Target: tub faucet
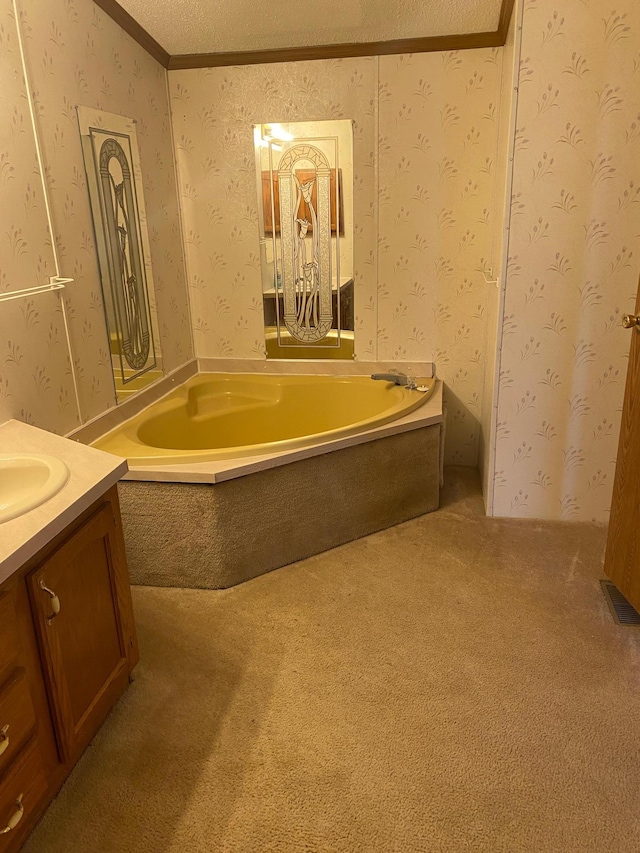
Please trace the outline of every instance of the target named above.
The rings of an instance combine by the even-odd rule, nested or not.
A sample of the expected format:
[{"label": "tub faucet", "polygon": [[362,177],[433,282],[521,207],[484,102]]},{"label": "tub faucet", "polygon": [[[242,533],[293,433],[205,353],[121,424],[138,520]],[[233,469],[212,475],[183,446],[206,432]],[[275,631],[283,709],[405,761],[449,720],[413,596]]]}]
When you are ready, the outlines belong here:
[{"label": "tub faucet", "polygon": [[396,385],[405,387],[409,390],[417,390],[417,386],[415,380],[412,378],[400,373],[381,373],[377,374],[372,374],[371,379],[376,380],[380,380],[392,382]]}]

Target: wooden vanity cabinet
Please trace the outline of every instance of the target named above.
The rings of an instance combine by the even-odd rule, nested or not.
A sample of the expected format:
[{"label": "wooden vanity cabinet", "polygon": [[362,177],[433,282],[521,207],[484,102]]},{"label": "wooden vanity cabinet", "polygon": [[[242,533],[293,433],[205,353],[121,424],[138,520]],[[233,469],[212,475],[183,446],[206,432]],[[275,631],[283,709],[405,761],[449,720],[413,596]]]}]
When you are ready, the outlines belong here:
[{"label": "wooden vanity cabinet", "polygon": [[129,675],[129,654],[135,643],[133,624],[126,616],[131,611],[128,577],[122,540],[118,538],[112,505],[106,502],[60,546],[26,577],[46,681],[50,693],[54,724],[63,760],[73,759],[86,746],[115,700],[127,686]]},{"label": "wooden vanity cabinet", "polygon": [[130,673],[139,659],[117,492],[115,486],[0,587],[0,853],[16,852],[129,682]]}]

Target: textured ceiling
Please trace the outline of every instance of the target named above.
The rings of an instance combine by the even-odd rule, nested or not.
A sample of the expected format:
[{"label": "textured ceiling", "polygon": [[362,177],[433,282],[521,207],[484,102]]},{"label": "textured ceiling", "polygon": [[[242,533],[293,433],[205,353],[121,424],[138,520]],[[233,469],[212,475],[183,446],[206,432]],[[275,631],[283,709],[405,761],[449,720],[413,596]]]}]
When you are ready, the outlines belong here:
[{"label": "textured ceiling", "polygon": [[342,43],[365,42],[491,31],[497,30],[501,4],[500,0],[311,0],[269,0],[263,3],[252,0],[118,0],[121,4],[162,47],[172,55],[273,49]]}]

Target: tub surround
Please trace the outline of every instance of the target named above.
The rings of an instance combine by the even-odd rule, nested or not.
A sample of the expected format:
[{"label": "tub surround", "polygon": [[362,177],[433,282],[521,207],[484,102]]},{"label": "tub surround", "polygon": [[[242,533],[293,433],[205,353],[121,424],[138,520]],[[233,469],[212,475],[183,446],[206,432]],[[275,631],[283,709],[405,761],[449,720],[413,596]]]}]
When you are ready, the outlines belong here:
[{"label": "tub surround", "polygon": [[304,558],[439,508],[440,424],[436,424],[374,439],[328,452],[325,446],[319,454],[214,484],[150,482],[131,481],[119,484],[131,581],[136,584],[198,588],[227,588]]},{"label": "tub surround", "polygon": [[68,481],[59,492],[47,501],[34,509],[0,525],[0,584],[46,545],[119,480],[127,472],[127,464],[124,459],[85,446],[16,420],[10,420],[0,425],[0,445],[4,453],[32,453],[54,456],[66,464],[70,473]]}]

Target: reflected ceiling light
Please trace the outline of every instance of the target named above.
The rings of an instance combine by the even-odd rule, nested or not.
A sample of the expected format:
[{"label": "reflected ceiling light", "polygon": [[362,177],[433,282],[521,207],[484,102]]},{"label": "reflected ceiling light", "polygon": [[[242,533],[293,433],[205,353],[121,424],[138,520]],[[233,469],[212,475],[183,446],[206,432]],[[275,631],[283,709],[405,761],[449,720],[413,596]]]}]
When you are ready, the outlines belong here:
[{"label": "reflected ceiling light", "polygon": [[292,134],[285,130],[278,124],[263,124],[261,127],[261,134],[262,138],[261,145],[266,146],[270,144],[278,150],[281,150],[281,145],[278,143],[288,142],[292,141],[294,138]]}]

